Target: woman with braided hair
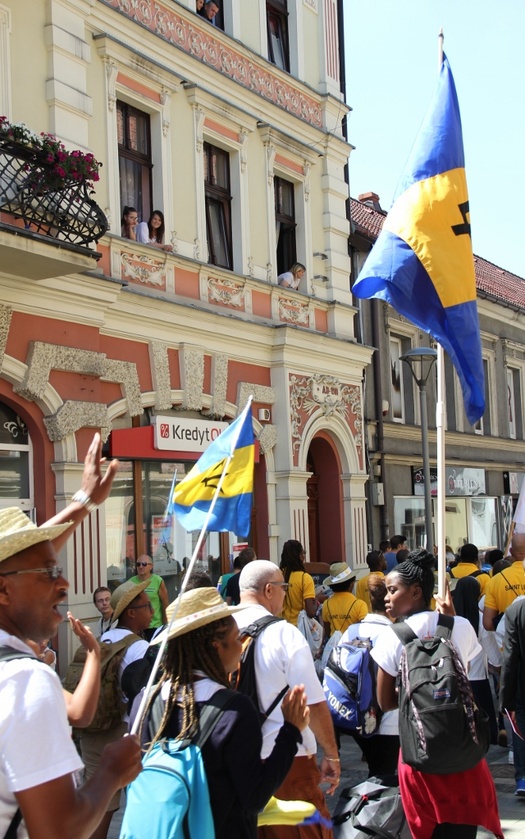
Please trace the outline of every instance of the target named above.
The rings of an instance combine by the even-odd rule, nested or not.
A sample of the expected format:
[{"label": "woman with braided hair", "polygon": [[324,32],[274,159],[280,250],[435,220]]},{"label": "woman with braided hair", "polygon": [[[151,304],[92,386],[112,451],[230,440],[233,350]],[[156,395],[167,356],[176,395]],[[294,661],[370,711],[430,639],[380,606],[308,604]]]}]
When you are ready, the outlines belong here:
[{"label": "woman with braided hair", "polygon": [[289,540],[283,544],[280,567],[284,577],[284,581],[289,584],[281,616],[296,627],[299,613],[303,608],[310,619],[316,616],[317,604],[315,597],[315,585],[312,576],[305,571],[304,561],[306,553],[301,543],[296,540]]},{"label": "woman with braided hair", "polygon": [[[398,773],[403,804],[413,839],[475,839],[478,824],[502,838],[496,794],[491,774],[485,758],[467,771],[445,774],[432,774],[419,771],[404,763],[400,753]],[[385,612],[392,619],[405,618],[406,623],[421,640],[434,639],[439,612],[429,610],[434,588],[434,557],[424,549],[411,551],[406,560],[386,576]],[[396,681],[404,645],[393,630],[380,636],[371,653],[379,667],[377,689],[379,703],[384,712],[398,708]],[[451,641],[465,669],[481,649],[471,624],[465,618],[455,617]],[[448,589],[445,599],[436,598],[438,611],[454,616],[454,609]]]},{"label": "woman with braided hair", "polygon": [[[296,686],[285,695],[282,704],[284,722],[279,732],[271,755],[263,762],[260,757],[262,742],[260,718],[251,698],[244,694],[228,690],[229,674],[238,668],[242,649],[237,625],[231,614],[244,607],[228,607],[214,588],[201,587],[185,592],[168,609],[168,613],[177,606],[176,616],[170,628],[162,678],[146,712],[144,729],[149,730],[153,743],[164,737],[179,739],[191,738],[197,733],[200,713],[219,691],[227,690],[230,695],[222,715],[201,750],[208,783],[216,839],[255,839],[257,832],[257,815],[283,781],[290,768],[302,737],[300,732],[308,725],[309,714],[303,685]],[[164,702],[164,711],[158,730],[152,733],[148,718],[152,704],[159,692]],[[152,643],[160,643],[163,638],[160,634]]]}]

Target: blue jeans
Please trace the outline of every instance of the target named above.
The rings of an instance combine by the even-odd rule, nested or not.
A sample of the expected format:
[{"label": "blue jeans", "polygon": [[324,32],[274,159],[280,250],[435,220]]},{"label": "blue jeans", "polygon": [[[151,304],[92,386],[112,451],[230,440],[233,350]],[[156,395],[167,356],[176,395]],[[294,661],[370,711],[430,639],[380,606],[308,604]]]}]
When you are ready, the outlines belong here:
[{"label": "blue jeans", "polygon": [[[512,740],[513,738],[513,744],[515,776],[516,781],[525,779],[525,741],[520,739],[513,731]],[[523,702],[520,689],[516,699],[516,720],[517,726],[521,733],[525,736],[525,706]]]}]

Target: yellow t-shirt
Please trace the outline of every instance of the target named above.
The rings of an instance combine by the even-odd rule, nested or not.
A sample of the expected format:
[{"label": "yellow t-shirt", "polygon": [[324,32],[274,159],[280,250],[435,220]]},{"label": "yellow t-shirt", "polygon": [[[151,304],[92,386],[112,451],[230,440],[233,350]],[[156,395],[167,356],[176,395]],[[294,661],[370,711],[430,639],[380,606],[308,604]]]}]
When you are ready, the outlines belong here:
[{"label": "yellow t-shirt", "polygon": [[[449,572],[450,576],[455,579],[460,579],[470,575],[480,570],[476,564],[465,562],[460,562]],[[491,578],[488,573],[484,572],[475,577],[480,585],[480,599],[486,592],[487,586]]]},{"label": "yellow t-shirt", "polygon": [[357,598],[350,592],[334,592],[332,596],[325,601],[322,608],[322,616],[323,622],[330,624],[330,636],[337,630],[343,632],[352,624],[358,623],[364,619],[368,613],[368,609],[365,602]]},{"label": "yellow t-shirt", "polygon": [[307,599],[315,599],[315,587],[313,578],[308,573],[300,571],[295,571],[290,574],[289,582],[289,586],[284,603],[283,610],[281,614],[287,621],[296,626],[299,613],[304,607],[304,601]]},{"label": "yellow t-shirt", "polygon": [[[368,612],[371,613],[371,606],[368,588],[368,581],[370,574],[368,574],[357,582],[355,595],[357,599],[361,600],[365,602],[367,606]],[[378,576],[383,577],[385,576],[383,572],[372,572]]]},{"label": "yellow t-shirt", "polygon": [[509,605],[520,595],[525,595],[525,571],[521,560],[516,560],[510,567],[505,569],[491,578],[486,588],[485,603],[485,607],[495,610],[499,613],[504,612]]}]

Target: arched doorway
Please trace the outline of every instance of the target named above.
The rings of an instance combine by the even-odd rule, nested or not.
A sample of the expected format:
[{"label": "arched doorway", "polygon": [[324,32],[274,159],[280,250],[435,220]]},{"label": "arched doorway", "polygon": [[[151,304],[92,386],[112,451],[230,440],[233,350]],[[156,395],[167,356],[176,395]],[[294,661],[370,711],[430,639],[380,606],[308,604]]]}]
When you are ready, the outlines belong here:
[{"label": "arched doorway", "polygon": [[314,436],[309,448],[307,458],[307,470],[312,473],[307,482],[309,539],[309,562],[323,562],[330,563],[346,560],[344,549],[344,535],[341,472],[341,468],[337,452],[328,436],[324,434]]}]

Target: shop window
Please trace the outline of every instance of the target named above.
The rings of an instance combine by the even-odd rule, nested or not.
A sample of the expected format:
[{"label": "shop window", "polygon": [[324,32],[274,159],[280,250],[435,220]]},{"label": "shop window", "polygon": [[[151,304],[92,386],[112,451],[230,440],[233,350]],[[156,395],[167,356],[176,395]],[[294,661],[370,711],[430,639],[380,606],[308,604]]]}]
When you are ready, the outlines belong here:
[{"label": "shop window", "polygon": [[[165,580],[170,600],[174,599],[179,592],[183,574],[191,558],[199,536],[199,532],[187,533],[172,517],[166,518],[165,514],[174,474],[179,481],[193,466],[192,462],[132,461],[121,460],[118,473],[114,481],[112,492],[106,503],[107,565],[108,584],[112,589],[135,574],[135,562],[138,554],[145,553],[153,558],[153,570]],[[195,568],[208,573],[216,585],[221,569],[221,533],[208,533],[201,546]],[[232,544],[236,540],[231,533],[230,540]]]},{"label": "shop window", "polygon": [[268,55],[269,61],[284,70],[289,71],[288,21],[287,0],[267,0],[266,4],[267,18],[268,46]]},{"label": "shop window", "polygon": [[28,511],[33,508],[32,475],[32,450],[28,430],[22,419],[10,408],[4,404],[0,403],[0,507],[18,506],[22,509]]},{"label": "shop window", "polygon": [[207,242],[208,246],[208,261],[212,264],[230,269],[233,267],[232,255],[231,210],[230,163],[229,156],[227,152],[208,143],[204,143],[204,161],[205,195]]},{"label": "shop window", "polygon": [[288,271],[297,260],[296,251],[296,229],[294,184],[276,176],[274,180],[277,253],[277,271],[278,275]]},{"label": "shop window", "polygon": [[150,121],[149,115],[125,103],[117,101],[117,128],[121,209],[125,206],[136,207],[140,220],[148,219],[152,209],[152,167]]}]

